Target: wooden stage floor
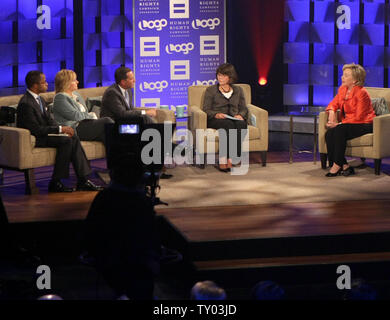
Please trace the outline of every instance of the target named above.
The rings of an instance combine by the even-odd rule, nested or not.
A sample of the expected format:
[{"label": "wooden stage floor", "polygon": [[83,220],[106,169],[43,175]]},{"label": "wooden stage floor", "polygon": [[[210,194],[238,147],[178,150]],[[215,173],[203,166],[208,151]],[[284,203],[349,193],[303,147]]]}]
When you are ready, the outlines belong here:
[{"label": "wooden stage floor", "polygon": [[[390,200],[385,200],[271,204],[239,206],[183,208],[156,207],[157,214],[160,218],[162,239],[166,245],[183,253],[184,259],[196,276],[188,279],[193,282],[202,279],[216,279],[230,287],[251,286],[253,279],[272,278],[288,284],[291,279],[292,269],[298,282],[308,281],[317,282],[319,276],[333,284],[337,265],[344,263],[354,266],[355,270],[363,270],[367,276],[374,274],[382,279],[386,277],[390,259]],[[4,185],[0,186],[0,190],[9,220],[21,236],[28,229],[25,241],[30,235],[40,237],[39,233],[47,231],[53,235],[59,230],[65,234],[63,242],[64,247],[76,243],[75,232],[85,218],[96,192],[76,192],[68,194],[48,194],[47,185],[50,179],[52,167],[36,169],[36,182],[42,194],[29,196],[24,194],[24,174],[9,171],[5,172]],[[289,152],[268,152],[268,162],[288,162]],[[296,154],[293,161],[312,161],[312,154]],[[96,160],[91,163],[96,171],[105,168],[105,160]],[[383,163],[384,174],[390,174],[390,159],[386,159]],[[75,185],[75,177],[73,173],[66,184]],[[92,177],[95,182],[102,183],[97,177]],[[250,161],[260,161],[256,157]],[[74,228],[69,233],[67,228]],[[364,269],[369,264],[370,269]],[[49,231],[54,225],[58,226]]]},{"label": "wooden stage floor", "polygon": [[[223,207],[173,208],[162,206],[156,206],[157,215],[163,215],[180,230],[186,237],[195,241],[261,237],[288,236],[305,236],[309,235],[390,231],[390,201],[374,200],[370,201],[358,201],[311,203],[296,203]],[[97,192],[76,192],[68,194],[48,194],[47,187],[51,173],[52,167],[45,167],[35,171],[36,179],[41,195],[24,195],[24,177],[22,173],[11,171],[5,171],[4,185],[0,186],[0,190],[10,223],[21,223],[51,221],[62,221],[83,220],[86,216],[90,205]],[[268,156],[268,162],[277,162],[288,161],[288,152],[270,152]],[[94,170],[105,168],[105,160],[96,160],[91,163]],[[313,156],[306,154],[295,155],[295,161],[311,161]],[[390,161],[385,160],[383,165],[385,174],[389,173]],[[75,184],[75,177],[72,172],[70,179],[66,181],[68,185]],[[95,182],[102,184],[99,179],[93,178]]]}]

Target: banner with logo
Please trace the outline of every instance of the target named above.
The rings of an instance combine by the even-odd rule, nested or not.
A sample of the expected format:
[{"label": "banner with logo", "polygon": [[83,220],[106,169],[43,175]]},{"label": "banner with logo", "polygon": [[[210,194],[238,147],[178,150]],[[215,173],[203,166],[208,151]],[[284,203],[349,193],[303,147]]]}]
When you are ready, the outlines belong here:
[{"label": "banner with logo", "polygon": [[139,107],[152,107],[169,106],[170,110],[175,110],[177,106],[187,105],[187,88],[194,84],[205,84],[210,85],[216,83],[215,74],[216,68],[226,60],[225,21],[225,0],[220,0],[133,0],[134,16],[134,61],[133,65],[136,79],[136,85],[134,90],[135,98],[135,105]]}]

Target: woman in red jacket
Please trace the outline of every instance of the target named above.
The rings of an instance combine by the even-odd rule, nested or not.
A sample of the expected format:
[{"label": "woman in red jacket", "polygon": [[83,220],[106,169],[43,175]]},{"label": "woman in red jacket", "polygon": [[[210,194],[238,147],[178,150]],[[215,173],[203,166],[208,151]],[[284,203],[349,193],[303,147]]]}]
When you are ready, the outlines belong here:
[{"label": "woman in red jacket", "polygon": [[[363,86],[365,81],[366,73],[363,67],[357,64],[348,64],[343,66],[342,84],[339,89],[338,93],[330,103],[326,109],[328,113],[327,131],[325,136],[329,161],[334,164],[326,175],[328,177],[332,177],[340,175],[348,176],[355,173],[353,168],[349,166],[345,158],[345,153],[347,140],[358,137],[373,131],[373,119],[375,116],[370,97],[367,91]],[[340,110],[341,122],[337,122],[336,110]]]}]

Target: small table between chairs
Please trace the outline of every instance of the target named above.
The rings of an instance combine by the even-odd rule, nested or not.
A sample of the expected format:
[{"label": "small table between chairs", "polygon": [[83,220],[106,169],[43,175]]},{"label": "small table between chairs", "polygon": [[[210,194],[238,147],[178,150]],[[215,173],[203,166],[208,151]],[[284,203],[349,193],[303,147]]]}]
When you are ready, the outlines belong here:
[{"label": "small table between chairs", "polygon": [[313,163],[316,164],[317,159],[317,120],[318,114],[316,113],[309,113],[311,114],[305,113],[307,114],[289,114],[290,118],[289,143],[289,164],[293,163],[293,136],[294,132],[293,131],[294,123],[293,121],[294,117],[313,117],[314,128],[313,129]]}]

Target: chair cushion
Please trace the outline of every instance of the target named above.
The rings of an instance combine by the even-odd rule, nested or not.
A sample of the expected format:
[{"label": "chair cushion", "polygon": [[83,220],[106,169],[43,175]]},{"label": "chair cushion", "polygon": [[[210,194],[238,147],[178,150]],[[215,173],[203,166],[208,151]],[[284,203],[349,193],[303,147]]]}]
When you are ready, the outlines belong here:
[{"label": "chair cushion", "polygon": [[373,98],[371,99],[373,108],[376,115],[378,116],[390,113],[386,102],[385,98],[381,97],[379,98]]},{"label": "chair cushion", "polygon": [[102,142],[94,141],[81,141],[81,144],[86,154],[88,160],[102,158],[106,157],[105,156],[105,147],[103,143]]},{"label": "chair cushion", "polygon": [[350,147],[368,146],[372,146],[373,144],[373,133],[370,133],[347,141],[347,146]]}]

